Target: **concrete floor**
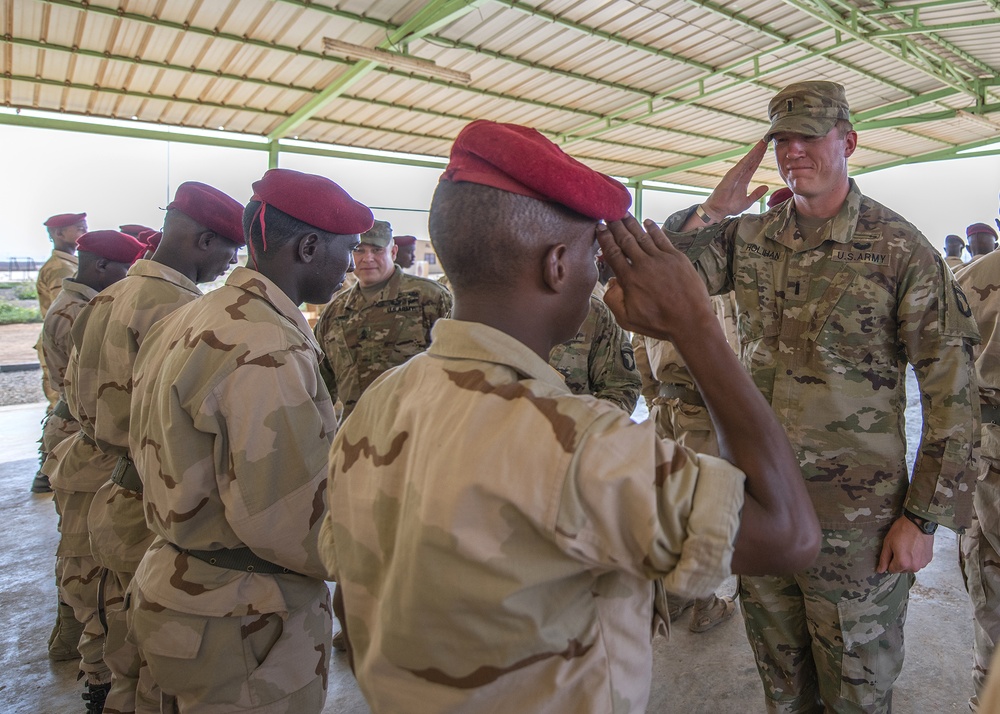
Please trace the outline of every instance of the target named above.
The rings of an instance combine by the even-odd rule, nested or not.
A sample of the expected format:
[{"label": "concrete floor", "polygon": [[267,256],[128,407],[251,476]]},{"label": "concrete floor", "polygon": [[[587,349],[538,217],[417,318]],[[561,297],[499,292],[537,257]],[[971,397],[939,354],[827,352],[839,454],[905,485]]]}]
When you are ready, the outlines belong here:
[{"label": "concrete floor", "polygon": [[[28,489],[37,464],[35,455],[42,405],[0,407],[0,622],[0,713],[67,714],[84,711],[74,662],[51,663],[46,656],[46,641],[54,620],[56,596],[52,572],[57,537],[56,519],[50,496],[32,495]],[[937,539],[934,562],[919,575],[911,597],[906,629],[906,663],[896,686],[895,713],[935,714],[968,711],[967,700],[970,695],[971,611],[958,568],[955,536],[946,530]],[[654,683],[648,711],[666,714],[714,714],[763,711],[762,692],[738,610],[733,620],[706,634],[694,635],[686,629],[686,618],[673,631],[670,641],[658,638],[652,665]],[[369,711],[358,691],[343,655],[334,655],[326,714],[364,714]],[[735,588],[735,578],[730,578],[719,591],[730,594]]]}]

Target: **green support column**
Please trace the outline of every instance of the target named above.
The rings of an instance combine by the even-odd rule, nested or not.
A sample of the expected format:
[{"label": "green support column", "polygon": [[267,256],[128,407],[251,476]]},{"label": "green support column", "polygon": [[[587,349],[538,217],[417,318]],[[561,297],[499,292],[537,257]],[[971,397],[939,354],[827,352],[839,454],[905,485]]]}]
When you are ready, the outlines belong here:
[{"label": "green support column", "polygon": [[278,140],[273,140],[268,143],[268,168],[271,169],[278,168],[279,162],[279,156],[280,148]]},{"label": "green support column", "polygon": [[634,217],[641,223],[643,219],[643,185],[641,181],[635,185]]}]

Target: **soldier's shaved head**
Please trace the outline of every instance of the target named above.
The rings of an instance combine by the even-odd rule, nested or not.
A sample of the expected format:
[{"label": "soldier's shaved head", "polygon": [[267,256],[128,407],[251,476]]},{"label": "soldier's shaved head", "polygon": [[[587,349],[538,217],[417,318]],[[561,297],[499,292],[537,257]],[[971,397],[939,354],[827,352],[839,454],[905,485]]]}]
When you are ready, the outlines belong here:
[{"label": "soldier's shaved head", "polygon": [[429,229],[431,241],[453,288],[458,291],[477,289],[502,290],[513,288],[541,258],[548,247],[559,242],[567,221],[593,224],[597,222],[556,204],[541,201],[488,186],[466,182],[441,181],[434,193],[429,216]]},{"label": "soldier's shaved head", "polygon": [[[277,250],[293,239],[311,232],[324,233],[302,221],[295,218],[269,204],[265,206],[262,216],[263,222],[258,215],[260,201],[250,200],[243,212],[243,230],[252,251],[259,256],[264,253]],[[266,249],[262,234],[262,222],[266,236]]]}]

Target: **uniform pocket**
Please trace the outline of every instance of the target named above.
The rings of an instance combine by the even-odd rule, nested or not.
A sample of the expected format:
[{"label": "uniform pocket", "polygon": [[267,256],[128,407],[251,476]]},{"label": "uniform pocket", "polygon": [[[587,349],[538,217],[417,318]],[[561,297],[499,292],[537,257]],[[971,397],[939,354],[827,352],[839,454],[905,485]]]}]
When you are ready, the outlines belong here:
[{"label": "uniform pocket", "polygon": [[891,688],[902,667],[903,659],[903,623],[905,619],[908,590],[916,578],[910,572],[885,576],[881,583],[858,598],[838,602],[837,608],[843,646],[841,665],[840,696],[847,700],[863,706],[873,705],[881,695]]}]

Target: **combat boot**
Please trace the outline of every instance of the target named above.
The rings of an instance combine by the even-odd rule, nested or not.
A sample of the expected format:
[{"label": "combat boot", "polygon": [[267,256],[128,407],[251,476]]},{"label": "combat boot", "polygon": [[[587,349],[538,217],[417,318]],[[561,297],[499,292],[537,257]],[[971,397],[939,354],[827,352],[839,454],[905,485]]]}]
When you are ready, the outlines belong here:
[{"label": "combat boot", "polygon": [[55,661],[68,661],[80,658],[78,645],[84,626],[76,620],[72,607],[60,601],[57,611],[57,620],[48,642],[48,657]]},{"label": "combat boot", "polygon": [[111,683],[99,684],[95,684],[87,683],[87,691],[81,695],[86,704],[86,710],[87,714],[102,714],[107,696],[111,687]]}]

